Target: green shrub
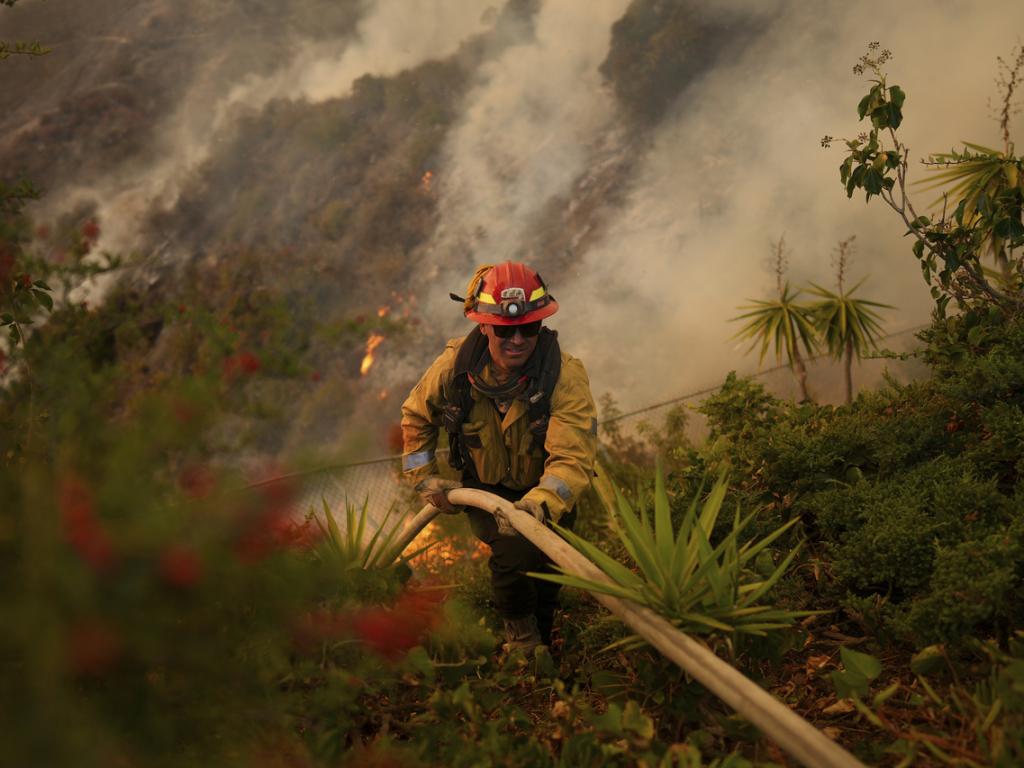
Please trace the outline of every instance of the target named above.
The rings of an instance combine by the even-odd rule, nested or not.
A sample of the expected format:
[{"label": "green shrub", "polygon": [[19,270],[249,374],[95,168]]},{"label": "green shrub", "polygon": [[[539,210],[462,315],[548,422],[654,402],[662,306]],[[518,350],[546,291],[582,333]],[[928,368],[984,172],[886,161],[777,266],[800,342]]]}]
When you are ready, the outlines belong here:
[{"label": "green shrub", "polygon": [[936,545],[934,567],[925,596],[913,602],[898,624],[919,646],[934,643],[961,643],[968,637],[986,633],[994,627],[1005,642],[1009,627],[1024,626],[1024,518],[1019,514],[1012,524],[985,537],[969,540],[950,546]]}]

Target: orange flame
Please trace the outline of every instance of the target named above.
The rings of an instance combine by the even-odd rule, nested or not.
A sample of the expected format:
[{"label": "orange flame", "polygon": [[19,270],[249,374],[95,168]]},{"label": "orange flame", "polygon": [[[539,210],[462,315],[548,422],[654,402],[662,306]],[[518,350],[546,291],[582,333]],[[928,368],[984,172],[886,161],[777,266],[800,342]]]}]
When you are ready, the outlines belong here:
[{"label": "orange flame", "polygon": [[360,369],[361,375],[365,376],[372,366],[375,361],[374,352],[383,341],[385,337],[381,334],[376,332],[371,332],[366,343],[366,352],[362,361]]},{"label": "orange flame", "polygon": [[411,563],[417,571],[440,575],[458,562],[475,561],[485,558],[488,553],[487,547],[480,540],[460,541],[444,533],[436,523],[431,523],[417,539],[416,543],[417,547],[430,545],[429,549],[417,556]]},{"label": "orange flame", "polygon": [[379,308],[377,312],[379,318],[385,317],[390,311],[390,306],[384,305]]},{"label": "orange flame", "polygon": [[382,389],[378,394],[378,400],[383,401],[387,399],[389,393],[387,389]]},{"label": "orange flame", "polygon": [[431,188],[433,177],[432,171],[428,170],[423,175],[421,181],[421,189],[425,192],[431,192]]}]

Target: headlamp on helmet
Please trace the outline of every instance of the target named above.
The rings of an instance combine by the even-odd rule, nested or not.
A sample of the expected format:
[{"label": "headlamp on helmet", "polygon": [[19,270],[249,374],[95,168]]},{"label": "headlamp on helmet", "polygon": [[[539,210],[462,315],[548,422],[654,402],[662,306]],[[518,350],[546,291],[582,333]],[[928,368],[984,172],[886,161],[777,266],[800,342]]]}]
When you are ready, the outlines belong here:
[{"label": "headlamp on helmet", "polygon": [[506,262],[487,269],[480,268],[471,282],[465,301],[453,294],[451,298],[465,302],[465,317],[477,322],[495,325],[517,325],[535,322],[554,314],[559,306],[548,292],[545,284],[536,272],[524,264],[517,262]]}]

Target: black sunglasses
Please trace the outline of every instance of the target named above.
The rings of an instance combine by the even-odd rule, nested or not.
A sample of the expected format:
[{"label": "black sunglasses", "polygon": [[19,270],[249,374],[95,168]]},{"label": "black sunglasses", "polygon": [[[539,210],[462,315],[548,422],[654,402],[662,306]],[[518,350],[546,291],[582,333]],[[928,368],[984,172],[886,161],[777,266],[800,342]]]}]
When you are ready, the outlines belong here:
[{"label": "black sunglasses", "polygon": [[542,321],[536,321],[534,322],[517,325],[492,325],[494,333],[498,338],[505,339],[513,337],[517,331],[525,338],[530,338],[538,335],[542,325]]}]

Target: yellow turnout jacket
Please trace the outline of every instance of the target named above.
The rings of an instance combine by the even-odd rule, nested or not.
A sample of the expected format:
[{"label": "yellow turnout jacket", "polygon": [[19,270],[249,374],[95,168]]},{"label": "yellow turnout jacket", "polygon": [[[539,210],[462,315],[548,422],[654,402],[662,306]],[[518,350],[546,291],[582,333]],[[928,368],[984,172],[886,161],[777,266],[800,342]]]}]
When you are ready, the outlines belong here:
[{"label": "yellow turnout jacket", "polygon": [[[525,498],[544,504],[555,522],[571,508],[590,483],[593,475],[597,445],[596,412],[586,372],[581,362],[563,351],[561,355],[561,371],[551,397],[549,423],[544,447],[548,458],[534,444],[534,434],[530,433],[527,402],[515,399],[505,414],[501,414],[488,397],[472,387],[473,406],[463,426],[464,435],[480,437],[479,446],[468,448],[480,481],[487,484],[500,484],[515,490],[530,488]],[[456,357],[463,338],[449,340],[444,351],[427,370],[402,406],[403,468],[405,477],[415,484],[426,476],[439,474],[435,453],[445,405],[444,392],[451,392]],[[486,384],[495,385],[489,363],[480,374]]]}]

